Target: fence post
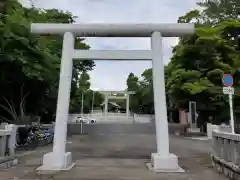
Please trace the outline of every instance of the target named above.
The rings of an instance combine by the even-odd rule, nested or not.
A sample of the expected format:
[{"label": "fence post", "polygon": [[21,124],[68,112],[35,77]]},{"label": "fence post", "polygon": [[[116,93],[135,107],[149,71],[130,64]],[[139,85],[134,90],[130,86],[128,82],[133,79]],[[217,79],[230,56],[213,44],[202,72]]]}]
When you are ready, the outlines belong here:
[{"label": "fence post", "polygon": [[16,142],[17,130],[17,126],[13,124],[8,124],[10,125],[6,125],[5,128],[7,130],[11,132],[11,133],[8,139],[8,147],[7,147],[9,150],[9,155],[11,156],[15,156],[15,146]]}]

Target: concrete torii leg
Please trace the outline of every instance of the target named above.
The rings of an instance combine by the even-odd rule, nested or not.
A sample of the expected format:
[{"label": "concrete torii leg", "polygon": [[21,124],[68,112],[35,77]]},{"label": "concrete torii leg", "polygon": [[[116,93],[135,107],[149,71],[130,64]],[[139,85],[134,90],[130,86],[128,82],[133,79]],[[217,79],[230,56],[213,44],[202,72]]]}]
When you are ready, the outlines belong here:
[{"label": "concrete torii leg", "polygon": [[154,95],[155,117],[156,130],[157,148],[157,153],[152,153],[152,164],[154,171],[161,172],[183,172],[183,170],[179,167],[178,162],[178,156],[169,153],[169,139],[168,128],[166,98],[165,92],[164,71],[163,57],[162,48],[163,50],[162,43],[162,37],[160,32],[153,32],[151,39],[151,45],[153,57],[152,61],[153,73],[153,87]]},{"label": "concrete torii leg", "polygon": [[126,99],[126,116],[129,117],[129,94],[127,94]]},{"label": "concrete torii leg", "polygon": [[[106,93],[104,96],[105,96],[104,105],[105,109],[104,111],[105,119],[107,119],[108,113],[108,106],[109,98],[112,99],[119,99],[119,97],[115,97],[110,95]],[[129,100],[130,102],[129,94],[125,94],[123,98],[122,96],[121,99],[126,99],[126,115],[128,118],[130,114],[129,105]]]},{"label": "concrete torii leg", "polygon": [[107,119],[108,113],[108,96],[106,93],[105,98],[104,104],[105,104],[104,108],[105,110],[104,111],[105,119]]},{"label": "concrete torii leg", "polygon": [[73,34],[69,32],[65,32],[63,40],[63,45],[61,63],[60,78],[58,95],[57,108],[54,139],[53,148],[53,152],[48,153],[43,156],[43,165],[36,169],[39,171],[50,170],[66,170],[71,168],[75,165],[72,162],[72,157],[71,152],[66,152],[66,144],[67,126],[69,106],[70,92],[71,88],[72,70],[72,58],[72,54],[74,47],[74,43],[75,39]]}]

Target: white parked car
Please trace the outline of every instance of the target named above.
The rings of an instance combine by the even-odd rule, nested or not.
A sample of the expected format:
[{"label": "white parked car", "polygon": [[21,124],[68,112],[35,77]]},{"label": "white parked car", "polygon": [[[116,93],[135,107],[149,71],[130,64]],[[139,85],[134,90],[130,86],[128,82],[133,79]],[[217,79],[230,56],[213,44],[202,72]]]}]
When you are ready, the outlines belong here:
[{"label": "white parked car", "polygon": [[80,124],[81,121],[86,124],[91,124],[96,123],[96,119],[89,117],[84,117],[78,116],[77,118],[76,116],[75,122],[79,122]]}]

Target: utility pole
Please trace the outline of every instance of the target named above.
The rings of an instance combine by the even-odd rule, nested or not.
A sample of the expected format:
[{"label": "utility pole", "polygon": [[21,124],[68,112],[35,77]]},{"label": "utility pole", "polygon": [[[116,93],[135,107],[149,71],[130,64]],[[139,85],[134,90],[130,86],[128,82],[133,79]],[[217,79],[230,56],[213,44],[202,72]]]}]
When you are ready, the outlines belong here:
[{"label": "utility pole", "polygon": [[91,112],[93,113],[94,105],[94,100],[95,92],[93,90],[92,99],[92,106],[91,110],[92,108]]},{"label": "utility pole", "polygon": [[81,106],[81,114],[83,117],[83,112],[84,98],[84,92],[82,92]]}]

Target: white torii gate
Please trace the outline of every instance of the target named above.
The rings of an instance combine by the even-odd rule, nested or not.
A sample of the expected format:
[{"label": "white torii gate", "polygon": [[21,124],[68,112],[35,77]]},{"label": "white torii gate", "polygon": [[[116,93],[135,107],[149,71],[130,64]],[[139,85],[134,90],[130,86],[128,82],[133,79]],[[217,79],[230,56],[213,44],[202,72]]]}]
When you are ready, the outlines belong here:
[{"label": "white torii gate", "polygon": [[[176,155],[169,153],[169,140],[167,114],[165,88],[164,76],[163,53],[162,51],[163,45],[162,41],[163,37],[176,37],[191,34],[193,34],[195,30],[194,24],[167,23],[165,24],[31,24],[31,32],[37,34],[55,34],[63,35],[63,44],[61,62],[61,66],[59,87],[58,96],[54,138],[53,151],[44,155],[43,160],[43,165],[37,169],[40,170],[60,170],[69,169],[73,166],[71,152],[66,152],[66,140],[68,116],[70,92],[71,85],[73,60],[145,60],[152,60],[153,76],[153,83],[154,99],[156,131],[157,147],[157,153],[153,153],[151,154],[153,168],[157,171],[166,172],[178,172],[182,171],[178,164],[178,158]],[[119,50],[115,51],[103,50],[77,50],[74,48],[75,36],[93,37],[151,37],[151,50]]]},{"label": "white torii gate", "polygon": [[[135,94],[135,92],[131,91],[98,91],[103,94],[104,94],[104,113],[106,118],[107,118],[108,112],[108,103],[109,99],[126,99],[126,116],[129,117],[129,108],[130,100],[129,96],[132,94]],[[121,96],[115,96],[112,94],[121,94]]]}]

